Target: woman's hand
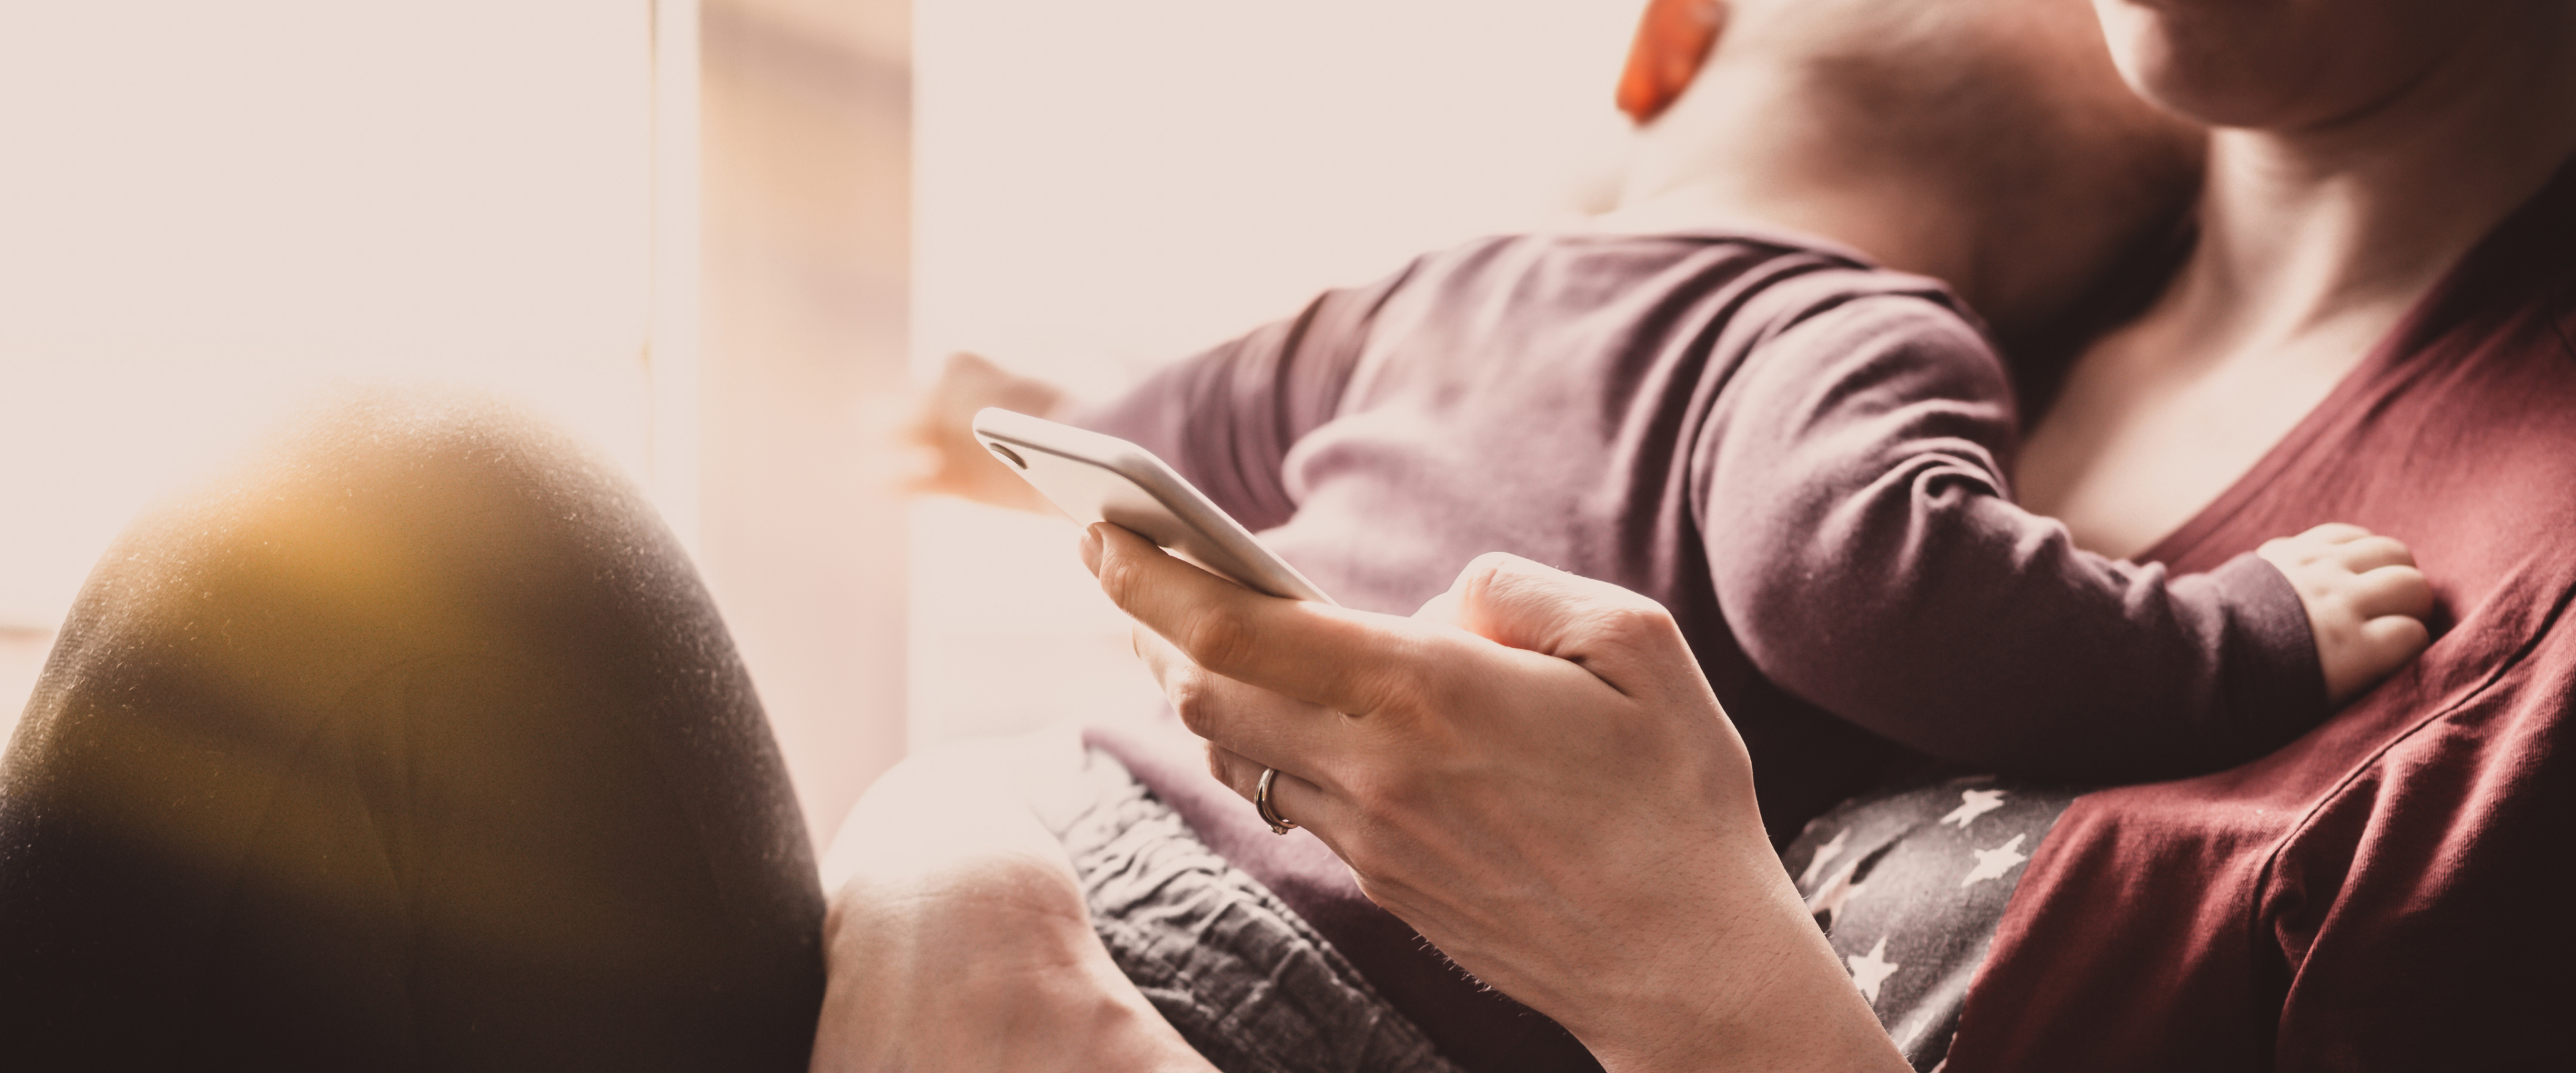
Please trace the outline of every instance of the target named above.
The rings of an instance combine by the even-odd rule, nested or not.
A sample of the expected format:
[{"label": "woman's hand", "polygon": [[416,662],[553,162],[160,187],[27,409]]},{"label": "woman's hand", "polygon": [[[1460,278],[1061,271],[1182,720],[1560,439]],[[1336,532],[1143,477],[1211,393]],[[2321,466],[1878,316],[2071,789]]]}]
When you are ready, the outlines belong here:
[{"label": "woman's hand", "polygon": [[1248,799],[1266,766],[1280,769],[1271,798],[1280,813],[1310,829],[1351,866],[1363,890],[1489,984],[1560,1021],[1613,1070],[1905,1068],[1811,920],[1762,833],[1746,755],[1667,612],[1645,597],[1504,555],[1480,557],[1449,591],[1409,619],[1260,596],[1174,559],[1122,529],[1095,524],[1084,537],[1083,554],[1111,598],[1142,623],[1137,645],[1190,728],[1210,740],[1213,773]]}]

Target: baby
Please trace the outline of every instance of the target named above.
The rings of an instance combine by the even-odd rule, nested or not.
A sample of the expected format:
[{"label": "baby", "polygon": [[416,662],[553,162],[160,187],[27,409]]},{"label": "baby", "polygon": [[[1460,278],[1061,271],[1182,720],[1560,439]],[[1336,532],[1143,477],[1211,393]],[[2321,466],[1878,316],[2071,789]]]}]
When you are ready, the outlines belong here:
[{"label": "baby", "polygon": [[[2015,506],[2010,484],[2022,421],[2014,385],[2046,385],[2051,346],[2099,332],[2130,268],[2158,265],[2197,173],[2202,136],[2135,100],[2113,72],[2092,16],[2079,0],[1653,0],[1619,97],[1642,126],[1620,207],[1587,229],[1490,239],[1427,255],[1377,285],[1325,293],[1296,316],[1163,370],[1122,397],[1086,407],[972,357],[951,361],[918,426],[938,463],[925,487],[1046,509],[967,435],[968,417],[985,404],[1046,414],[1133,440],[1163,456],[1327,591],[1351,606],[1404,613],[1444,590],[1475,554],[1503,550],[1649,594],[1670,609],[1751,753],[1765,823],[1780,844],[1834,802],[1935,761],[2085,784],[2180,776],[2238,765],[2283,743],[2424,648],[2431,594],[2401,544],[2340,525],[2282,538],[2205,574],[2174,577],[2154,560],[2186,552],[2189,530],[2127,563],[2078,549],[2063,525]],[[1120,774],[1086,821],[1060,826],[1104,943],[1203,1055],[1258,1054],[1246,1068],[1296,1067],[1385,1019],[1371,988],[1458,1069],[1582,1069],[1581,1048],[1550,1024],[1467,984],[1361,893],[1318,842],[1273,838],[1242,800],[1205,776],[1168,728],[1089,735],[1170,809],[1159,819]],[[1265,895],[1218,874],[1147,868],[1140,834],[1173,841],[1171,815]],[[1370,987],[1287,987],[1284,949],[1335,951]],[[1217,999],[1266,994],[1256,1018]]]},{"label": "baby", "polygon": [[1672,609],[1752,752],[1766,818],[1779,838],[1826,806],[1920,757],[2092,783],[2174,776],[2228,767],[2276,748],[2423,648],[2430,594],[2402,545],[2348,526],[2322,526],[2193,577],[2081,551],[2060,524],[2016,508],[2008,493],[2021,417],[1996,339],[2034,352],[2087,326],[2125,261],[2153,251],[2192,192],[2202,137],[2134,98],[2115,76],[2084,4],[2019,0],[1655,0],[1619,94],[1642,127],[1620,206],[1590,229],[1485,240],[1425,256],[1377,285],[1326,293],[1293,318],[1166,369],[1120,398],[1086,408],[971,357],[952,360],[920,426],[944,461],[926,486],[1034,508],[1040,502],[965,435],[965,418],[984,404],[1052,414],[1153,449],[1346,605],[1404,612],[1440,591],[1476,553],[1504,550],[1647,593]]}]

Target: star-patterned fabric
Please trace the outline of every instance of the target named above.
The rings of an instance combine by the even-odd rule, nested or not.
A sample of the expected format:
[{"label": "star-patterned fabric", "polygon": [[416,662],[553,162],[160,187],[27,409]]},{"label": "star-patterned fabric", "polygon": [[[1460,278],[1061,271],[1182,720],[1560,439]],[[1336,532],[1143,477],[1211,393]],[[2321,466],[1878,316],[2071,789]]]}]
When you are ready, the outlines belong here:
[{"label": "star-patterned fabric", "polygon": [[1853,800],[1813,820],[1783,854],[1801,894],[1862,994],[1917,1071],[1941,1068],[1967,996],[2027,859],[2079,790],[2008,785],[1988,776],[1952,778]]},{"label": "star-patterned fabric", "polygon": [[[1200,1051],[1228,1073],[1280,1073],[1331,1070],[1353,1073],[1454,1073],[1410,1021],[1354,971],[1338,951],[1258,881],[1231,866],[1199,840],[1185,821],[1107,752],[1094,750],[1082,775],[1037,796],[1041,818],[1064,840],[1082,880],[1096,928],[1122,968]],[[1782,856],[1797,887],[1855,984],[1917,1071],[1939,1069],[1967,996],[2026,862],[2079,790],[2014,785],[1983,775],[1908,784],[1843,803],[1810,823]]]}]

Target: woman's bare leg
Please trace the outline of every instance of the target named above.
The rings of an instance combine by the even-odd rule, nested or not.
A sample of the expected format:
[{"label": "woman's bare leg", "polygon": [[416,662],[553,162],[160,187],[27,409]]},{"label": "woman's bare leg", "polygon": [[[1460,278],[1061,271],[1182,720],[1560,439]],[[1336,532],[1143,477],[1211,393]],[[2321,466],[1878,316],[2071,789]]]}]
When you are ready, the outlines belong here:
[{"label": "woman's bare leg", "polygon": [[817,1073],[912,1070],[1011,1073],[1075,1070],[1115,1073],[1214,1073],[1119,970],[1091,926],[1072,863],[1062,845],[1031,810],[1031,792],[1074,777],[1082,752],[1072,732],[955,747],[908,761],[880,780],[854,810],[825,866],[834,890],[827,929],[829,981],[812,1064]]}]

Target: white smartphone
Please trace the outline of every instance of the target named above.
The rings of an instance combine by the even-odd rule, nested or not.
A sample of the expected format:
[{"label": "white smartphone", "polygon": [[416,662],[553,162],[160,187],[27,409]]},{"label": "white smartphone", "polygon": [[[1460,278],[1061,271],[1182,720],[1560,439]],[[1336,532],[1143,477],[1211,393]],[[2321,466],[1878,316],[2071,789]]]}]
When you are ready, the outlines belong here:
[{"label": "white smartphone", "polygon": [[1245,586],[1273,596],[1332,604],[1333,600],[1152,453],[1128,441],[1015,412],[986,407],[972,421],[977,439],[996,457],[1067,514],[1086,524],[1100,520],[1126,528],[1202,567]]}]

